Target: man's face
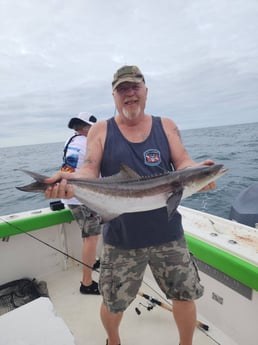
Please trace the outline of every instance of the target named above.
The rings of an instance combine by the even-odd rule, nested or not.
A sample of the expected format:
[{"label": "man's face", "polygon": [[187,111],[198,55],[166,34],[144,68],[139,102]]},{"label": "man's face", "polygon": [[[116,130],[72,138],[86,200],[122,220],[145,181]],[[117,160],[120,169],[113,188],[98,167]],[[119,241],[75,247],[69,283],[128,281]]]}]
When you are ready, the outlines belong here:
[{"label": "man's face", "polygon": [[138,117],[142,113],[144,113],[145,106],[147,95],[147,89],[144,82],[136,83],[129,82],[125,82],[118,85],[118,87],[114,90],[113,94],[116,107],[119,113],[125,116],[127,119],[132,120]]}]

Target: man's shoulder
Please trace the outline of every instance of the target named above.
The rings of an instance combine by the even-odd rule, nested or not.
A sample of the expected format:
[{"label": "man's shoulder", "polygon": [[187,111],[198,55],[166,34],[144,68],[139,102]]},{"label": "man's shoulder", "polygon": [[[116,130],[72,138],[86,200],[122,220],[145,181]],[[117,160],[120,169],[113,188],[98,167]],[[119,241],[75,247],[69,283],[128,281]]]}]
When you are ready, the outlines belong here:
[{"label": "man's shoulder", "polygon": [[175,127],[176,125],[174,121],[170,118],[166,117],[160,117],[161,121],[163,125],[171,127]]},{"label": "man's shoulder", "polygon": [[75,135],[71,137],[70,138],[67,142],[66,146],[70,147],[71,146],[79,148],[84,147],[86,144],[87,140],[86,136],[82,135]]},{"label": "man's shoulder", "polygon": [[98,133],[102,131],[105,131],[107,127],[107,122],[108,120],[106,119],[104,120],[99,121],[92,126],[90,130],[90,132]]},{"label": "man's shoulder", "polygon": [[86,142],[87,139],[85,135],[80,134],[76,134],[78,135],[73,135],[75,136],[71,137],[71,142]]}]

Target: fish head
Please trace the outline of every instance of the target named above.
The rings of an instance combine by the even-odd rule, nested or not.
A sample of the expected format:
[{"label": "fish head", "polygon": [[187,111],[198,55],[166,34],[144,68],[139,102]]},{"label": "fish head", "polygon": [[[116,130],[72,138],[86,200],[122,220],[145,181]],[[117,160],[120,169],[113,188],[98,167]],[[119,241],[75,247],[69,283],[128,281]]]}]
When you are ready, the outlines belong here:
[{"label": "fish head", "polygon": [[188,168],[184,170],[184,174],[181,176],[182,180],[183,190],[183,194],[182,199],[183,199],[199,191],[210,183],[213,182],[224,175],[229,170],[224,168],[222,164],[216,164],[209,166],[205,165]]}]

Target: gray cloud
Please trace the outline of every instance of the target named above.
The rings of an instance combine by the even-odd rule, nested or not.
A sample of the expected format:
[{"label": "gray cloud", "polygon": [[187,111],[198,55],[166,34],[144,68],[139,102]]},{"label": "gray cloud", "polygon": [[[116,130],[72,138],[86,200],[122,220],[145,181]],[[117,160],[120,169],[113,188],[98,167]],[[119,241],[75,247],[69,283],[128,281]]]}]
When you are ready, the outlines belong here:
[{"label": "gray cloud", "polygon": [[181,129],[204,127],[257,121],[258,59],[258,3],[254,0],[196,0],[192,1],[172,0],[151,1],[145,0],[118,1],[54,0],[2,0],[0,4],[0,116],[3,120],[0,129],[0,146],[62,141],[70,134],[66,126],[70,116],[83,110],[95,112],[101,119],[113,115],[114,109],[110,84],[114,71],[123,64],[137,64],[145,74],[149,90],[147,110],[152,113],[173,117]]}]

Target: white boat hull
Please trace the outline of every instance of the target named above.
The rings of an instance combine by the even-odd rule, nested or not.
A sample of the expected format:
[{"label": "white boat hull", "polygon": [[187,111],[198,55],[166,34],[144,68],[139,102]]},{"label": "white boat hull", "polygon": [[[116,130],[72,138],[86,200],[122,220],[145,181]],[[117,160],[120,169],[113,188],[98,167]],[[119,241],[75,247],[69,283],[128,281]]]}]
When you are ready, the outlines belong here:
[{"label": "white boat hull", "polygon": [[[51,299],[56,313],[62,318],[75,338],[75,344],[80,345],[88,344],[95,345],[105,344],[105,333],[101,325],[99,317],[99,311],[101,300],[101,296],[84,296],[79,293],[79,284],[81,277],[81,267],[79,263],[52,248],[55,247],[80,261],[82,244],[79,230],[76,223],[69,218],[60,215],[61,219],[66,219],[65,223],[52,222],[56,225],[45,225],[45,219],[52,217],[53,212],[47,209],[35,211],[33,215],[27,212],[13,216],[5,216],[0,225],[0,233],[6,232],[0,245],[0,285],[13,280],[28,277],[46,281]],[[198,320],[209,326],[209,331],[196,329],[194,344],[203,345],[221,344],[226,345],[257,345],[256,328],[258,317],[258,289],[249,287],[224,273],[223,269],[214,268],[201,257],[200,263],[204,264],[204,269],[200,268],[200,274],[202,282],[205,287],[205,295],[197,301],[198,315]],[[148,302],[138,295],[126,313],[121,326],[121,334],[124,344],[147,343],[151,345],[161,343],[165,345],[178,345],[178,337],[176,327],[169,312],[157,306],[150,311],[145,308]],[[227,255],[235,255],[234,250],[230,251],[227,243],[230,236],[230,227],[226,220],[226,229],[222,232],[220,222],[224,224],[223,219],[214,219],[212,215],[207,215],[209,220],[206,225],[206,215],[184,208],[179,208],[183,216],[183,221],[189,243],[195,249],[193,238],[199,243],[205,242],[208,246],[212,245]],[[147,270],[142,288],[144,292],[155,298],[165,302],[164,298],[153,279],[151,273]],[[256,262],[257,248],[252,244],[251,248],[244,247],[241,253],[237,250],[237,260],[246,260],[248,251],[253,254],[248,263],[254,268],[254,277],[258,278],[258,266]],[[18,229],[14,230],[18,235],[9,236],[13,226],[22,228],[22,220],[36,217],[26,227],[40,223],[38,229],[25,234]],[[218,232],[222,239],[218,245],[218,235],[214,241],[211,235],[209,241],[205,238],[211,230],[207,224],[211,223],[214,232],[214,222],[219,228]],[[257,234],[255,230],[247,227],[239,227],[247,239],[245,231],[255,240]],[[140,308],[141,315],[137,315],[135,308]],[[28,236],[33,235],[42,242]],[[95,278],[98,279],[98,273],[94,272]],[[225,261],[224,266],[231,264]],[[18,345],[19,334],[16,336]],[[11,223],[10,227],[5,222]],[[49,243],[50,247],[43,243]],[[227,240],[224,244],[226,235]]]}]

